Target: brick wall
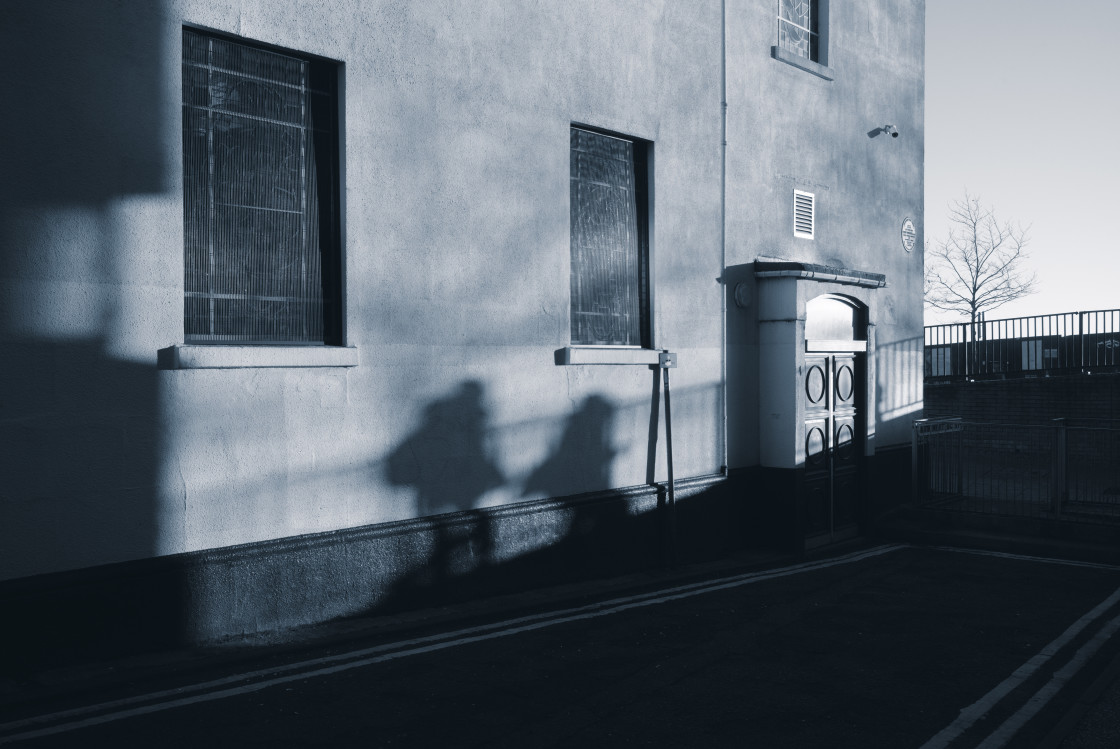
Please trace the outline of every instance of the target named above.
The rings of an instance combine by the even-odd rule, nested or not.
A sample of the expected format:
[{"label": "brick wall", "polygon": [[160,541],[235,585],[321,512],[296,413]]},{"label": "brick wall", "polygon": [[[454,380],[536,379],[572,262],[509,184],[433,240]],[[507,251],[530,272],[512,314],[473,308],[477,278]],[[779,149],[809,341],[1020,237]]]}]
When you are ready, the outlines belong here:
[{"label": "brick wall", "polygon": [[1055,418],[1066,418],[1072,427],[1079,424],[1100,425],[1100,421],[1112,421],[1114,426],[1120,426],[1120,373],[1083,374],[1017,379],[926,383],[924,393],[925,417],[960,416],[966,421],[995,422],[1026,424],[1044,424]]}]

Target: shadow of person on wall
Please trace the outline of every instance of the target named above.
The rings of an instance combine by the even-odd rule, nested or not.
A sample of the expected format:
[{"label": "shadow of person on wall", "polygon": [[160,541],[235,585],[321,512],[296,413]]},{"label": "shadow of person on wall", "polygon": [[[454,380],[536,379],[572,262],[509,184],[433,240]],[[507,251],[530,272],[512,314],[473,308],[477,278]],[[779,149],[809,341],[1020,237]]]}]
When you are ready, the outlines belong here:
[{"label": "shadow of person on wall", "polygon": [[595,494],[612,488],[612,464],[620,450],[615,443],[615,407],[606,399],[595,394],[586,398],[576,412],[569,418],[556,448],[525,480],[522,496],[542,494],[553,498],[580,493],[589,495],[573,499],[569,527],[564,539],[544,552],[566,569],[558,577],[576,575],[580,577],[592,576],[604,569],[620,569],[628,566],[626,558],[636,562],[635,550],[614,541],[641,537],[631,526],[635,521],[629,514],[625,500]]},{"label": "shadow of person on wall", "polygon": [[394,485],[415,487],[418,517],[457,513],[462,516],[435,523],[431,535],[432,550],[427,566],[414,581],[420,587],[448,585],[448,581],[490,564],[493,550],[492,530],[483,514],[475,510],[475,503],[487,492],[505,483],[505,478],[492,459],[487,444],[488,420],[482,385],[476,381],[466,381],[449,397],[428,404],[419,427],[388,456],[385,465],[386,478]]},{"label": "shadow of person on wall", "polygon": [[585,491],[603,490],[611,487],[611,465],[618,451],[613,443],[614,408],[605,398],[591,394],[569,419],[557,447],[548,458],[531,473],[524,484],[522,495],[526,496],[540,492],[550,497],[572,494],[575,486]]}]

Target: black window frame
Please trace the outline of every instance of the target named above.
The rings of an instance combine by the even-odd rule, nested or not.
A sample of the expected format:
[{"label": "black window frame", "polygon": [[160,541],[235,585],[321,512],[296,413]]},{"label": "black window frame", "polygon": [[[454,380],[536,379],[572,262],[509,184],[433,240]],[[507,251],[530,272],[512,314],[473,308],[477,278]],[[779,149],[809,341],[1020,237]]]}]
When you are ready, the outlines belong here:
[{"label": "black window frame", "polygon": [[572,123],[570,127],[569,166],[570,184],[575,182],[573,151],[575,150],[575,132],[580,131],[599,137],[610,138],[630,144],[633,176],[635,242],[632,249],[636,254],[634,271],[637,284],[637,327],[632,340],[624,342],[580,335],[580,331],[588,329],[586,325],[580,325],[577,319],[581,313],[576,280],[582,270],[577,267],[576,229],[578,205],[571,187],[569,212],[572,231],[570,237],[571,266],[570,281],[570,302],[571,306],[569,338],[572,346],[593,346],[652,349],[652,308],[650,246],[650,200],[652,172],[651,168],[653,143],[640,138],[580,123]]},{"label": "black window frame", "polygon": [[[343,266],[341,240],[341,129],[340,62],[203,28],[182,27],[184,219],[184,342],[190,345],[343,346]],[[215,265],[218,205],[216,201],[214,131],[213,117],[207,120],[206,218],[209,265],[192,273],[192,219],[192,190],[198,194],[198,184],[192,184],[191,159],[199,156],[190,152],[191,126],[187,117],[191,109],[218,112],[211,89],[213,72],[219,70],[213,59],[214,42],[235,49],[255,51],[285,58],[306,72],[298,90],[305,110],[300,124],[284,123],[300,131],[301,158],[305,167],[300,172],[301,205],[298,211],[275,211],[299,215],[301,243],[293,255],[304,266],[318,264],[318,280],[312,272],[304,285],[311,296],[276,295],[260,292],[215,290],[216,280],[206,280],[204,290],[200,279],[218,276],[220,270]],[[305,315],[285,318],[299,321],[295,326],[261,324],[269,315],[260,312],[254,317],[230,315],[228,322],[240,330],[218,330],[214,309],[221,299],[232,305],[239,301],[248,309],[255,303],[263,310],[270,303],[315,310]],[[188,67],[208,69],[204,102],[201,106],[191,97],[199,95],[199,86],[188,87]],[[207,43],[209,56],[205,65],[188,58],[189,34]],[[209,309],[208,331],[200,332],[197,315],[192,325],[191,309],[198,307],[201,299]],[[219,72],[252,80],[252,71],[227,68]],[[236,207],[267,216],[273,209],[250,204]],[[259,77],[260,85],[293,86]],[[245,264],[254,250],[240,249],[240,258]],[[250,139],[259,154],[267,147]],[[272,183],[272,193],[282,192],[282,186]],[[193,259],[197,266],[199,248],[195,246]],[[222,111],[222,116],[235,116],[239,113]],[[274,278],[265,284],[281,283]]]}]

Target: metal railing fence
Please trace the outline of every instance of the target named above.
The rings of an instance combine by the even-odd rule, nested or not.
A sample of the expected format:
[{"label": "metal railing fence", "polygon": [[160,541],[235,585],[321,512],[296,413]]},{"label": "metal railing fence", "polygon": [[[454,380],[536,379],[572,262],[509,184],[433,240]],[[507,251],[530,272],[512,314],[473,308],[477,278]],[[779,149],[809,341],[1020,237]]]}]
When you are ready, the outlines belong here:
[{"label": "metal railing fence", "polygon": [[1001,376],[1021,376],[1033,373],[1068,373],[1120,368],[1120,309],[1114,309],[989,320],[982,318],[975,322],[925,326],[925,378],[932,379]]},{"label": "metal railing fence", "polygon": [[1046,425],[967,422],[955,418],[915,420],[912,441],[912,497],[916,504],[968,512],[1096,522],[1120,522],[1120,429],[1094,426],[1069,426],[1063,418]]}]

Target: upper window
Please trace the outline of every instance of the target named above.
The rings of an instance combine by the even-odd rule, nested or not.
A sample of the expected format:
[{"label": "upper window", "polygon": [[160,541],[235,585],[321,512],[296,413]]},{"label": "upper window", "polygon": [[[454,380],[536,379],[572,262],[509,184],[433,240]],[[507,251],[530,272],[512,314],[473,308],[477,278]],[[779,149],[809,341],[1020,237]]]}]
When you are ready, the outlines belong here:
[{"label": "upper window", "polygon": [[794,54],[812,61],[824,63],[821,53],[821,0],[779,0],[778,29],[778,46]]},{"label": "upper window", "polygon": [[337,120],[337,66],[190,30],[183,30],[183,134],[185,266],[185,340],[189,343],[341,343],[341,279],[339,233]]},{"label": "upper window", "polygon": [[572,127],[570,144],[571,340],[575,345],[605,345],[649,347],[648,195],[647,142]]}]

